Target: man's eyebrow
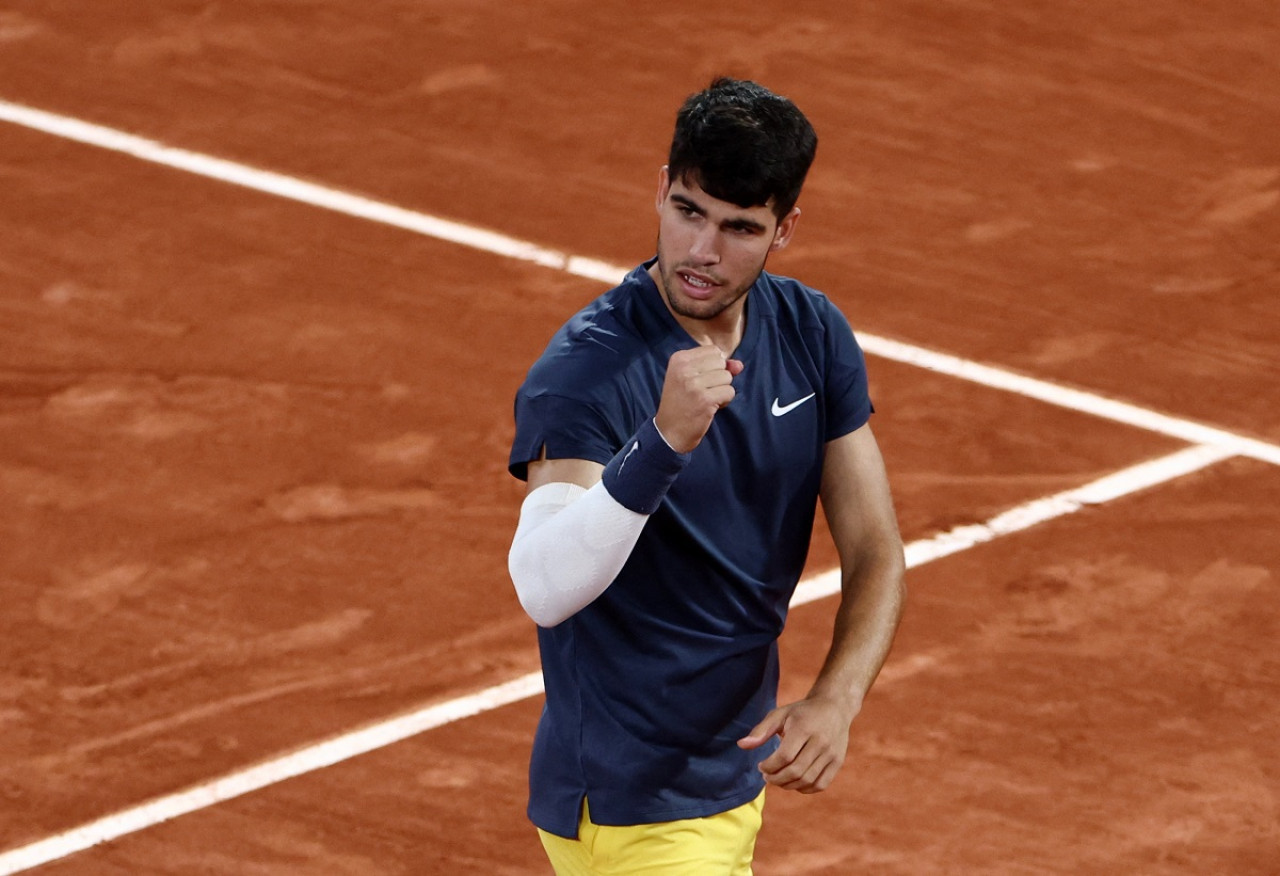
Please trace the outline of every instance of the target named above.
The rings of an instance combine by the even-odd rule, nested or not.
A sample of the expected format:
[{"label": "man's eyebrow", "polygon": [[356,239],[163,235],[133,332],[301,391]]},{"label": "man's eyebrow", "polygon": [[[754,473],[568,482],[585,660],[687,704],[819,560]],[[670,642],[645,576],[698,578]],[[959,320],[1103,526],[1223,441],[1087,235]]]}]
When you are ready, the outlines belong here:
[{"label": "man's eyebrow", "polygon": [[738,230],[756,232],[762,232],[768,229],[765,225],[753,219],[745,218],[735,218],[724,221],[723,226]]},{"label": "man's eyebrow", "polygon": [[[753,219],[745,217],[738,217],[725,220],[722,225],[728,228],[746,231],[758,232],[767,231],[767,226]],[[689,210],[699,215],[705,216],[707,211],[692,199],[682,194],[672,193],[670,196],[672,200]]]},{"label": "man's eyebrow", "polygon": [[687,208],[701,215],[705,215],[705,210],[694,201],[686,196],[676,193],[672,193],[670,197],[674,201]]}]

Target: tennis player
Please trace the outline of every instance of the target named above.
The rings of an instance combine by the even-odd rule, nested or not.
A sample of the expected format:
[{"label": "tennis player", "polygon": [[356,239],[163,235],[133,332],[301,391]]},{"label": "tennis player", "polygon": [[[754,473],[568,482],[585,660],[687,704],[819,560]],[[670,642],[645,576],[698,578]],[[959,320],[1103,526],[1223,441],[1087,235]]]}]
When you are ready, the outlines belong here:
[{"label": "tennis player", "polygon": [[[864,358],[846,319],[827,297],[795,280],[765,272],[767,256],[789,245],[801,214],[796,204],[816,151],[817,134],[793,102],[754,83],[721,78],[683,103],[657,189],[658,253],[577,314],[554,335],[517,393],[510,472],[528,483],[508,561],[521,604],[537,625],[547,700],[533,741],[528,812],[557,874],[649,874],[705,876],[749,874],[767,786],[808,794],[828,788],[845,759],[851,725],[887,655],[904,606],[904,559],[885,469],[869,420],[872,413]],[[778,706],[778,639],[807,554],[819,499],[841,559],[842,592],[826,661],[805,698]]]}]

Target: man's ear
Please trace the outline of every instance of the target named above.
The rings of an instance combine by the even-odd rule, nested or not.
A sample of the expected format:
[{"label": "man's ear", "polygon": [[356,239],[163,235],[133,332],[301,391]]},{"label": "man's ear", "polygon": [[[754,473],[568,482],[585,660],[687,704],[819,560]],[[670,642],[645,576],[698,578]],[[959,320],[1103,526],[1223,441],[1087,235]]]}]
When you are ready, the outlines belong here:
[{"label": "man's ear", "polygon": [[669,168],[665,165],[660,168],[658,189],[655,204],[658,211],[660,212],[669,192],[670,186]]},{"label": "man's ear", "polygon": [[793,235],[801,213],[799,207],[793,207],[778,225],[769,249],[770,252],[776,252],[786,247]]}]

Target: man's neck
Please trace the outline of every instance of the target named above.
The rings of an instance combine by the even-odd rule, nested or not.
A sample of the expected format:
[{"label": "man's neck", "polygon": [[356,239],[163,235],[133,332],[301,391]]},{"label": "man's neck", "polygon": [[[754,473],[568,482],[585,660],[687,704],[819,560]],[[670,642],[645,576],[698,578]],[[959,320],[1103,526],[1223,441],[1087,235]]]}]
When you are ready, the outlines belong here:
[{"label": "man's neck", "polygon": [[656,287],[663,304],[675,320],[697,343],[714,345],[726,355],[732,355],[744,338],[749,294],[745,295],[724,311],[711,319],[698,319],[682,315],[673,309],[664,289],[657,261],[647,269]]},{"label": "man's neck", "polygon": [[700,344],[710,344],[715,346],[726,355],[731,355],[737,348],[741,342],[745,332],[746,308],[745,296],[737,305],[711,320],[700,320],[682,316],[673,312],[673,316],[692,338]]}]

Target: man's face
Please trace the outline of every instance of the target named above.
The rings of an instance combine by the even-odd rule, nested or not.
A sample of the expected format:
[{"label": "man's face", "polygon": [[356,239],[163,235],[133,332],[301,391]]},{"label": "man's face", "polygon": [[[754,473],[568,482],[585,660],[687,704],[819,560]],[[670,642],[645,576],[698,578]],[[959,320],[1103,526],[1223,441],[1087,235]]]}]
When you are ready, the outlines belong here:
[{"label": "man's face", "polygon": [[800,212],[795,208],[779,222],[770,205],[745,208],[710,196],[695,183],[670,178],[665,167],[661,171],[657,205],[659,215],[658,268],[660,283],[669,305],[676,315],[697,320],[735,322],[741,315],[745,295],[762,270],[768,254],[787,246]]}]

